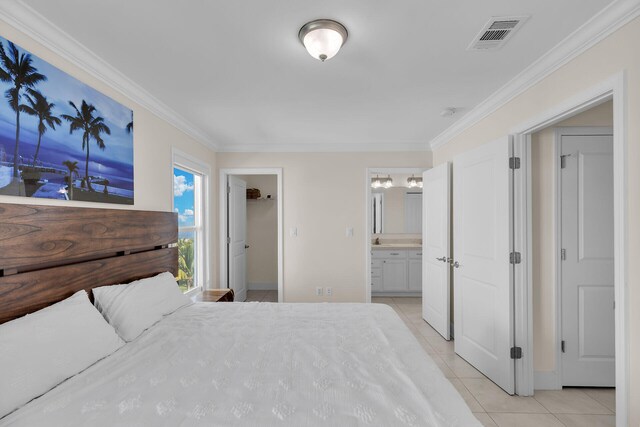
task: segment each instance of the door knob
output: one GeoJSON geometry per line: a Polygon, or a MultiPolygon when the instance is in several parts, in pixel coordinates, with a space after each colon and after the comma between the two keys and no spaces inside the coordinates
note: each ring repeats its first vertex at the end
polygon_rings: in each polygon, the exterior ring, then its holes
{"type": "Polygon", "coordinates": [[[247,249],[251,246],[245,244],[245,249],[247,249]]]}
{"type": "Polygon", "coordinates": [[[451,264],[454,268],[459,268],[460,266],[459,262],[457,261],[456,261],[451,264]]]}
{"type": "Polygon", "coordinates": [[[442,257],[440,258],[436,258],[436,260],[444,262],[447,262],[447,258],[446,257],[442,257]]]}

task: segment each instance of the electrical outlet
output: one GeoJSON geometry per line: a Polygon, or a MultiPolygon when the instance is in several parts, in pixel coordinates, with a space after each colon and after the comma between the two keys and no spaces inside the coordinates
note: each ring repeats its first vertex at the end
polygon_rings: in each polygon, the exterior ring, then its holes
{"type": "Polygon", "coordinates": [[[325,292],[327,296],[332,296],[332,289],[331,287],[327,287],[325,291],[325,292]]]}
{"type": "Polygon", "coordinates": [[[323,294],[323,288],[321,287],[317,287],[316,290],[316,296],[322,296],[323,294]]]}

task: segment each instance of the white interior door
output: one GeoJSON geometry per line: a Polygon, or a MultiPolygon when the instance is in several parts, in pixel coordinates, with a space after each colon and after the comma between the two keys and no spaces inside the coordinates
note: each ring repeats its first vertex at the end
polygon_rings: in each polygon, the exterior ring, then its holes
{"type": "Polygon", "coordinates": [[[246,226],[247,222],[246,211],[246,182],[234,176],[229,175],[228,180],[229,189],[228,196],[228,231],[229,235],[228,244],[228,261],[229,287],[233,289],[235,294],[235,301],[246,301],[246,250],[248,246],[246,244],[246,226]]]}
{"type": "Polygon", "coordinates": [[[510,256],[512,241],[511,206],[512,174],[508,164],[513,145],[509,136],[456,156],[453,163],[454,257],[454,312],[455,352],[510,394],[514,394],[514,363],[510,355],[513,339],[513,298],[510,256]]]}
{"type": "Polygon", "coordinates": [[[561,135],[560,148],[563,158],[561,172],[561,283],[562,339],[564,343],[562,357],[562,386],[615,386],[614,261],[613,162],[613,135],[561,135]]]}
{"type": "Polygon", "coordinates": [[[423,224],[422,228],[423,240],[423,256],[422,305],[423,319],[427,322],[447,340],[450,339],[450,250],[450,212],[451,168],[450,162],[423,172],[423,224]]]}

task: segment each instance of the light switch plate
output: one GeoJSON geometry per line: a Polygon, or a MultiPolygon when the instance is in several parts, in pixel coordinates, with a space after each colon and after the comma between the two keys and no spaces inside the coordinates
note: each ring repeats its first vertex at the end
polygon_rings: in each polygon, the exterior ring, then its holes
{"type": "Polygon", "coordinates": [[[354,235],[354,228],[352,227],[347,227],[346,230],[346,237],[353,237],[354,235]]]}
{"type": "Polygon", "coordinates": [[[290,230],[290,237],[297,237],[298,234],[297,227],[292,227],[290,230]]]}

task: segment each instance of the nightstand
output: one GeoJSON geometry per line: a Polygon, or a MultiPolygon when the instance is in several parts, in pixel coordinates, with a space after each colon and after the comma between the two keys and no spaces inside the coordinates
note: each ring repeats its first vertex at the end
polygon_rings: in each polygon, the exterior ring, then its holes
{"type": "Polygon", "coordinates": [[[224,288],[226,289],[216,289],[206,290],[199,294],[196,298],[197,302],[234,302],[234,293],[233,289],[224,288]]]}

